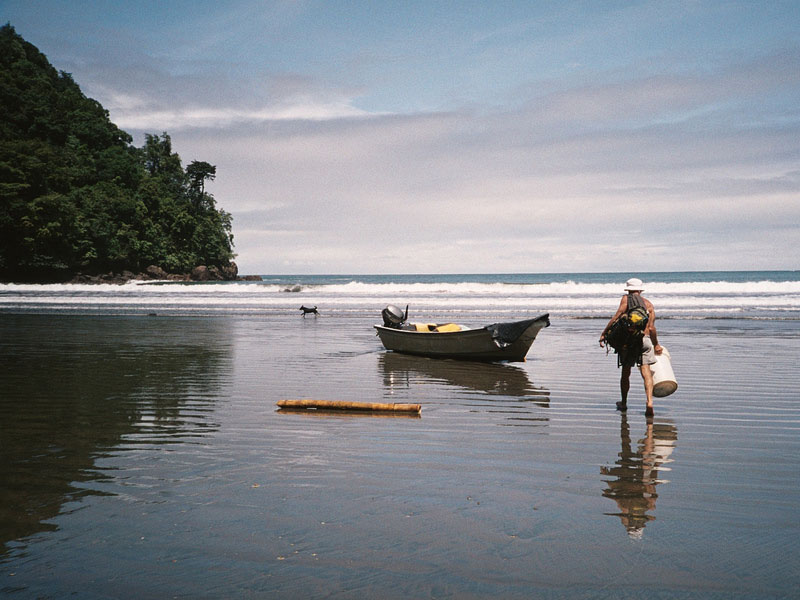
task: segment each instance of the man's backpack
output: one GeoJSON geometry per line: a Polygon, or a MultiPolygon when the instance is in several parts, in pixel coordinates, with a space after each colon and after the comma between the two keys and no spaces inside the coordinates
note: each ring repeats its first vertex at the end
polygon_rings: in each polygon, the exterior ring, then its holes
{"type": "Polygon", "coordinates": [[[636,346],[640,345],[649,319],[649,314],[643,300],[638,294],[629,294],[627,298],[628,307],[626,311],[611,324],[605,336],[606,343],[618,353],[636,346]]]}

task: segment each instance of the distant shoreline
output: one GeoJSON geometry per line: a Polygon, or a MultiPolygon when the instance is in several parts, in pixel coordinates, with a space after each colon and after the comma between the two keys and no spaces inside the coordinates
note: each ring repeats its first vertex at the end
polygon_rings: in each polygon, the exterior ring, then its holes
{"type": "Polygon", "coordinates": [[[196,267],[189,273],[169,273],[159,266],[151,265],[145,271],[137,273],[127,270],[117,273],[110,271],[106,273],[93,275],[81,273],[73,274],[69,279],[55,278],[7,279],[0,279],[0,283],[7,284],[22,284],[35,285],[58,284],[75,284],[88,285],[110,284],[123,285],[131,281],[144,281],[204,282],[217,281],[258,281],[262,280],[261,276],[253,275],[239,276],[236,264],[232,262],[222,267],[200,265],[196,267]]]}

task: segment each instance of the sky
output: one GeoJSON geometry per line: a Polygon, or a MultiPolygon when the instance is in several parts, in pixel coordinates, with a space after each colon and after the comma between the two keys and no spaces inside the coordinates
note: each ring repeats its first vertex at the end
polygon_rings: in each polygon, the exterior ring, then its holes
{"type": "Polygon", "coordinates": [[[509,1],[183,0],[0,0],[0,20],[41,50],[57,69],[70,73],[86,95],[100,101],[116,124],[143,146],[145,133],[168,133],[185,166],[195,159],[215,164],[218,176],[206,188],[231,215],[240,274],[543,273],[569,272],[800,269],[800,0],[509,1]]]}

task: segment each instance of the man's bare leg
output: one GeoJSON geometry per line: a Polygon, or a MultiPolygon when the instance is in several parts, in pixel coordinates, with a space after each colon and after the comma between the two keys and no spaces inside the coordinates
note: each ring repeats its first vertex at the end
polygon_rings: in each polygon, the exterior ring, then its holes
{"type": "Polygon", "coordinates": [[[618,410],[623,411],[627,409],[627,398],[630,386],[630,380],[631,366],[622,365],[621,370],[620,387],[621,397],[621,401],[616,404],[618,410]]]}
{"type": "Polygon", "coordinates": [[[653,392],[654,384],[652,371],[649,365],[643,363],[640,368],[644,383],[646,395],[646,402],[647,402],[645,414],[647,416],[654,416],[653,403],[653,392]]]}

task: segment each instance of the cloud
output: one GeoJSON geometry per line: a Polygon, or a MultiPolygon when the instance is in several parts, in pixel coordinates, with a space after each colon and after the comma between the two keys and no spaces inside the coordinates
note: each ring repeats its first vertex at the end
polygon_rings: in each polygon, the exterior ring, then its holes
{"type": "MultiPolygon", "coordinates": [[[[682,97],[675,85],[663,100],[641,110],[651,115],[683,105],[685,117],[652,121],[630,110],[624,122],[593,112],[588,118],[582,108],[590,102],[564,103],[562,111],[467,111],[238,125],[221,140],[212,130],[190,130],[180,136],[186,147],[209,152],[221,175],[213,188],[219,199],[228,198],[245,209],[241,216],[249,228],[246,261],[260,271],[440,271],[611,270],[626,262],[642,269],[735,268],[763,268],[789,265],[797,256],[798,233],[800,184],[796,167],[800,146],[797,125],[760,127],[725,124],[721,107],[713,120],[696,117],[710,99],[690,84],[682,97]],[[235,194],[226,184],[230,180],[239,182],[235,194]],[[785,263],[776,265],[770,255],[777,253],[785,263]],[[269,210],[258,210],[261,202],[272,202],[269,210]]],[[[630,82],[616,87],[606,86],[604,103],[613,104],[615,97],[627,98],[630,82]]],[[[768,123],[776,119],[768,112],[751,118],[768,123]]],[[[596,98],[594,86],[587,86],[585,99],[596,98]]]]}
{"type": "Polygon", "coordinates": [[[251,123],[287,120],[325,120],[366,115],[367,113],[352,106],[349,102],[327,103],[316,102],[313,98],[296,98],[291,102],[281,105],[271,105],[251,110],[224,108],[184,107],[168,110],[149,110],[145,112],[138,111],[137,107],[143,105],[143,100],[133,105],[128,98],[128,108],[123,105],[117,105],[115,112],[117,125],[124,129],[145,130],[157,130],[167,123],[170,131],[178,131],[188,128],[202,127],[225,128],[238,123],[251,123]]]}
{"type": "Polygon", "coordinates": [[[126,66],[119,70],[107,66],[95,71],[85,86],[86,94],[98,99],[110,112],[115,123],[123,129],[137,131],[164,131],[174,132],[191,128],[206,127],[220,129],[238,125],[287,120],[325,120],[369,116],[367,112],[355,106],[358,91],[351,88],[341,88],[317,82],[305,77],[282,74],[265,75],[254,82],[224,75],[174,75],[149,67],[130,68],[126,66]]]}
{"type": "MultiPolygon", "coordinates": [[[[219,205],[233,214],[236,245],[242,272],[615,270],[622,261],[642,260],[641,269],[666,268],[760,268],[778,255],[788,269],[800,259],[799,208],[800,110],[800,50],[793,46],[746,57],[687,65],[668,52],[631,59],[624,67],[599,68],[588,56],[559,52],[559,60],[583,64],[567,77],[512,76],[513,86],[488,98],[472,96],[468,86],[522,46],[545,52],[546,43],[525,41],[526,33],[543,29],[533,20],[475,35],[460,47],[480,64],[435,83],[453,94],[448,110],[419,110],[423,102],[388,102],[397,112],[384,111],[373,99],[399,93],[395,74],[433,84],[430,66],[417,73],[425,58],[422,48],[409,49],[398,42],[359,47],[330,68],[299,70],[249,59],[240,40],[225,58],[203,62],[204,52],[239,39],[220,28],[196,47],[182,39],[178,60],[159,61],[140,52],[115,52],[111,60],[82,61],[81,86],[110,110],[112,121],[134,134],[168,131],[184,161],[206,160],[217,166],[217,180],[208,184],[219,205]]],[[[564,34],[548,41],[587,43],[564,34]]],[[[416,87],[401,92],[418,99],[416,87]]]]}

